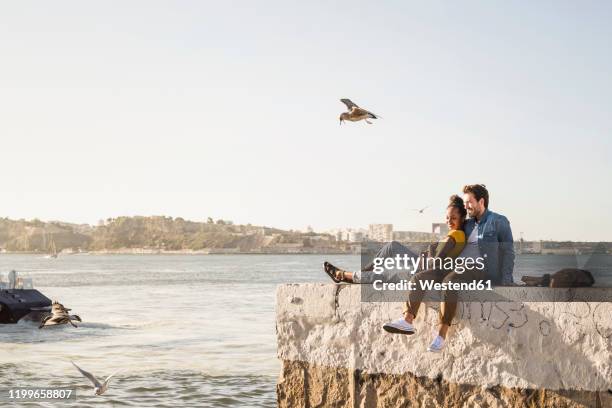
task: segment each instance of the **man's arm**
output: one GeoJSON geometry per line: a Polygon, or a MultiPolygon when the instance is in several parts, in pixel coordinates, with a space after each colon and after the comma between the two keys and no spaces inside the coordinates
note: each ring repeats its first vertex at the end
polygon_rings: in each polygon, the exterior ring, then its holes
{"type": "Polygon", "coordinates": [[[499,260],[502,278],[502,285],[506,285],[513,284],[513,272],[515,256],[512,233],[510,224],[507,218],[502,216],[499,221],[497,230],[498,232],[498,240],[500,247],[500,258],[499,260]]]}

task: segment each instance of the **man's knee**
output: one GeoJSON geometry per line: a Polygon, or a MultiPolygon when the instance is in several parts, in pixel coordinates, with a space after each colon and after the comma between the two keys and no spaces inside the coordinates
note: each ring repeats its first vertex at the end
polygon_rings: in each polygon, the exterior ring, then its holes
{"type": "Polygon", "coordinates": [[[382,250],[387,253],[392,254],[396,253],[402,249],[403,249],[403,245],[397,241],[391,241],[383,245],[382,250]]]}
{"type": "Polygon", "coordinates": [[[402,245],[398,242],[396,241],[393,241],[386,243],[382,246],[378,252],[377,257],[390,258],[394,257],[397,254],[401,252],[402,245]]]}
{"type": "Polygon", "coordinates": [[[387,244],[390,245],[391,248],[396,249],[403,249],[404,247],[400,242],[396,241],[392,241],[387,244]]]}

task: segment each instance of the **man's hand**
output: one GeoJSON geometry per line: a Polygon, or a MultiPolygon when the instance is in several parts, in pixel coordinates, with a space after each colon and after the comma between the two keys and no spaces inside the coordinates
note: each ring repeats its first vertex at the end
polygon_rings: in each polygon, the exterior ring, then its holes
{"type": "Polygon", "coordinates": [[[428,250],[428,256],[432,257],[435,256],[439,242],[435,242],[430,244],[428,250]]]}

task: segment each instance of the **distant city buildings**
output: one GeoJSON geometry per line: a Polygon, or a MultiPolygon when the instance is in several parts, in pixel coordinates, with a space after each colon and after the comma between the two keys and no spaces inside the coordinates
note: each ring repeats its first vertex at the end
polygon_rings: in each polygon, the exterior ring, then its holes
{"type": "Polygon", "coordinates": [[[398,241],[401,242],[428,242],[439,238],[448,234],[448,228],[445,223],[434,223],[432,226],[432,232],[418,231],[394,231],[393,224],[370,224],[367,229],[358,229],[348,228],[334,229],[326,232],[335,238],[337,242],[359,243],[367,240],[371,241],[384,242],[398,241]]]}
{"type": "Polygon", "coordinates": [[[350,231],[348,234],[348,241],[351,242],[362,242],[364,239],[365,234],[363,232],[359,231],[350,231]]]}
{"type": "Polygon", "coordinates": [[[442,237],[448,235],[449,231],[449,229],[446,223],[432,223],[432,234],[442,237]]]}
{"type": "Polygon", "coordinates": [[[393,224],[370,224],[368,230],[368,238],[371,240],[381,242],[389,242],[393,240],[393,224]]]}
{"type": "Polygon", "coordinates": [[[342,241],[347,242],[351,242],[355,243],[362,242],[366,238],[368,234],[367,230],[363,229],[345,228],[335,229],[325,232],[335,237],[338,242],[342,241]]]}
{"type": "Polygon", "coordinates": [[[427,242],[431,241],[435,239],[435,235],[431,233],[427,232],[415,231],[393,231],[393,240],[401,242],[427,242]]]}
{"type": "Polygon", "coordinates": [[[515,251],[520,254],[541,254],[543,248],[542,241],[531,241],[533,242],[526,241],[521,238],[520,240],[514,242],[515,251]]]}

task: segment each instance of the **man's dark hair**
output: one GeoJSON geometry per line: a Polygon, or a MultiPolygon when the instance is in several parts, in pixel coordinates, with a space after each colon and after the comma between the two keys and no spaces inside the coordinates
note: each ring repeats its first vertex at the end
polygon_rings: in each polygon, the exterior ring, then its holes
{"type": "Polygon", "coordinates": [[[485,208],[488,208],[489,200],[489,193],[484,184],[472,184],[470,185],[465,185],[463,189],[463,193],[469,193],[473,194],[476,200],[480,202],[480,199],[484,199],[485,208]]]}

